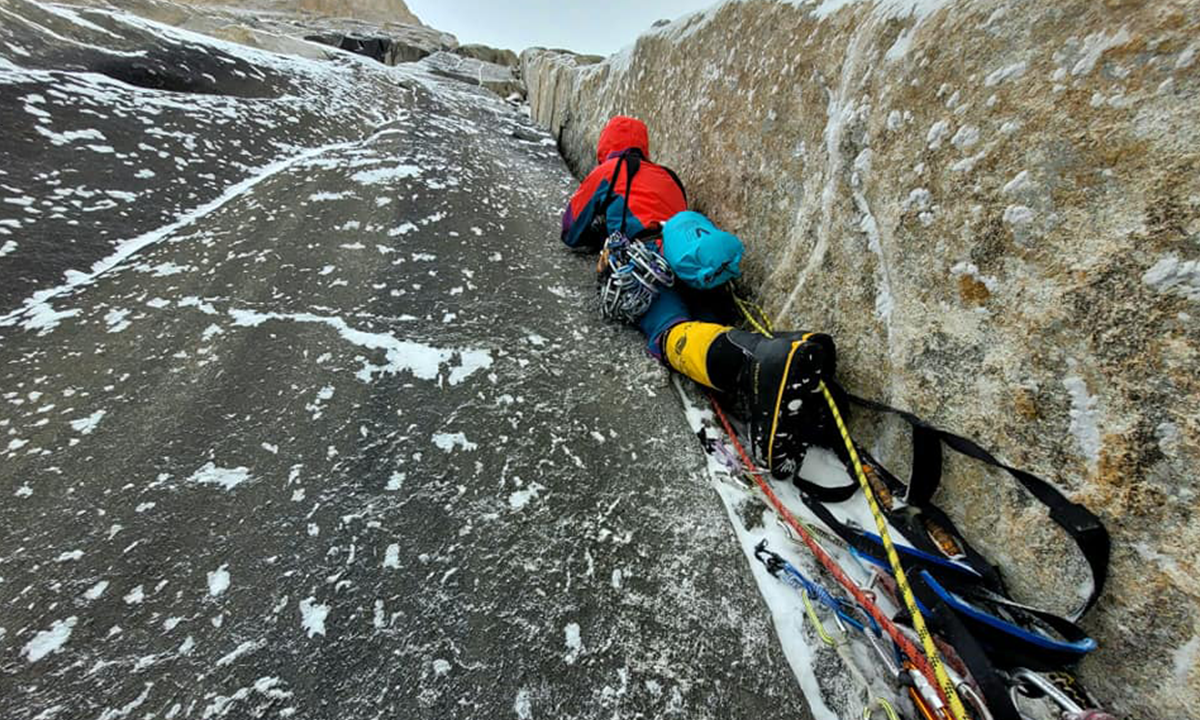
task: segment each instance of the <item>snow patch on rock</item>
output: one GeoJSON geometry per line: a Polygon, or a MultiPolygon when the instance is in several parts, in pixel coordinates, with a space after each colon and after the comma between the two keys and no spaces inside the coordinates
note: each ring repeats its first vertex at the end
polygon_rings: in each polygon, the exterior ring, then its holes
{"type": "Polygon", "coordinates": [[[217,597],[224,593],[230,587],[230,577],[227,564],[224,564],[215,570],[207,573],[207,580],[210,596],[217,597]]]}
{"type": "Polygon", "coordinates": [[[324,636],[326,632],[325,622],[329,614],[330,609],[328,605],[317,603],[315,597],[310,597],[300,600],[299,605],[302,626],[310,638],[320,635],[324,636]]]}
{"type": "Polygon", "coordinates": [[[214,462],[208,462],[189,477],[188,481],[200,484],[216,484],[228,491],[233,489],[251,478],[249,469],[245,467],[227,468],[218,467],[214,462]]]}
{"type": "Polygon", "coordinates": [[[94,431],[107,412],[103,410],[99,410],[85,417],[70,421],[71,428],[82,435],[88,435],[94,431]]]}
{"type": "Polygon", "coordinates": [[[509,504],[511,509],[518,510],[523,508],[531,501],[537,498],[541,490],[546,489],[541,484],[534,482],[524,488],[516,491],[511,494],[509,498],[509,504]]]}
{"type": "Polygon", "coordinates": [[[1159,261],[1143,274],[1142,279],[1145,284],[1160,293],[1177,295],[1192,300],[1200,300],[1200,260],[1181,261],[1175,254],[1168,254],[1161,257],[1159,261]]]}
{"type": "Polygon", "coordinates": [[[383,563],[384,568],[400,569],[399,549],[400,549],[398,544],[393,543],[387,546],[383,563]]]}
{"type": "Polygon", "coordinates": [[[581,637],[581,627],[576,623],[570,623],[564,628],[567,653],[563,660],[568,664],[574,664],[584,649],[581,637]]]}
{"type": "Polygon", "coordinates": [[[1062,382],[1070,397],[1071,405],[1069,430],[1075,438],[1082,453],[1093,468],[1098,464],[1102,445],[1099,424],[1098,398],[1090,394],[1084,380],[1078,374],[1064,378],[1062,382]]]}
{"type": "Polygon", "coordinates": [[[457,446],[465,451],[471,451],[477,449],[477,444],[468,440],[463,432],[455,433],[436,433],[432,436],[432,440],[435,445],[443,451],[448,453],[453,451],[457,446]]]}
{"type": "Polygon", "coordinates": [[[40,631],[24,646],[23,652],[30,663],[34,663],[51,654],[60,650],[68,640],[78,620],[75,615],[62,620],[55,620],[49,629],[40,631]]]}

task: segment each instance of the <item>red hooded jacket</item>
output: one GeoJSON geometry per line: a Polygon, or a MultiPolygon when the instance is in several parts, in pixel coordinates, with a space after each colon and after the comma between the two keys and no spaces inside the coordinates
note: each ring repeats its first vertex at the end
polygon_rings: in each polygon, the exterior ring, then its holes
{"type": "Polygon", "coordinates": [[[679,212],[687,209],[686,195],[677,177],[668,169],[650,162],[648,130],[643,122],[632,117],[614,116],[600,134],[597,150],[597,167],[590,172],[573,195],[563,216],[562,240],[573,248],[598,242],[586,237],[586,227],[591,224],[595,212],[608,193],[610,181],[619,162],[621,166],[612,185],[613,201],[608,209],[606,220],[608,233],[620,229],[622,214],[627,206],[626,234],[632,236],[644,229],[658,226],[679,212]],[[640,151],[641,161],[629,187],[629,197],[625,199],[629,159],[619,157],[631,149],[640,151]]]}

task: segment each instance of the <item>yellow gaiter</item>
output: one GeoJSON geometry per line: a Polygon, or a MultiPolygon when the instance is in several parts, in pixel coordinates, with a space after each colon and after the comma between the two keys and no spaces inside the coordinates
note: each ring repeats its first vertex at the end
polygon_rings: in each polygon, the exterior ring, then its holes
{"type": "Polygon", "coordinates": [[[715,340],[732,328],[728,326],[703,322],[685,322],[676,325],[669,330],[664,349],[664,356],[669,366],[693,380],[710,388],[717,389],[710,379],[707,361],[708,350],[715,340]]]}

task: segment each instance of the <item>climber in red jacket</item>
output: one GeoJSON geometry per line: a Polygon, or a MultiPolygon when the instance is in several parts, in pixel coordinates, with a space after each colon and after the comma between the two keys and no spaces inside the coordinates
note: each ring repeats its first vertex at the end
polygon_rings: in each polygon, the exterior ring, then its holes
{"type": "Polygon", "coordinates": [[[597,167],[588,175],[572,197],[563,217],[562,240],[570,247],[598,247],[610,233],[606,230],[596,233],[589,231],[600,227],[591,225],[603,205],[601,219],[607,219],[614,229],[624,228],[624,233],[631,238],[655,230],[675,214],[687,209],[687,200],[683,185],[672,170],[650,162],[649,138],[646,126],[639,120],[621,115],[611,119],[601,134],[597,149],[597,167]]]}
{"type": "MultiPolygon", "coordinates": [[[[798,470],[808,444],[798,426],[803,397],[814,391],[822,373],[833,374],[835,348],[829,335],[778,332],[772,337],[740,330],[715,319],[712,287],[737,275],[736,262],[732,273],[721,274],[725,266],[714,269],[719,277],[691,283],[681,268],[672,266],[682,283],[656,286],[650,304],[631,320],[646,334],[649,352],[665,364],[707,387],[737,396],[738,404],[745,408],[755,453],[777,478],[787,477],[798,470]]],[[[658,253],[663,253],[663,226],[669,222],[693,244],[705,244],[700,250],[735,241],[740,259],[740,242],[698,214],[687,211],[686,192],[678,177],[668,168],[651,162],[649,136],[645,124],[633,117],[613,116],[600,135],[597,150],[597,167],[589,173],[571,198],[562,220],[562,242],[573,248],[600,250],[611,235],[618,234],[632,243],[647,243],[658,253]]]]}

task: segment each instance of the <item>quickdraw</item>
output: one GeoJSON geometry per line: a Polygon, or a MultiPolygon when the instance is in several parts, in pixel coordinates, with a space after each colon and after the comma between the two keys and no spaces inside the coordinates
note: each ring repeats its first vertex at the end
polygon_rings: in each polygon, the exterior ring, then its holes
{"type": "Polygon", "coordinates": [[[889,657],[888,650],[875,641],[883,636],[883,631],[866,610],[861,610],[864,622],[850,614],[856,609],[850,603],[833,597],[828,590],[811,580],[781,556],[767,548],[767,541],[765,537],[755,548],[755,556],[765,567],[769,574],[798,590],[801,595],[809,621],[824,644],[835,649],[867,694],[868,701],[864,706],[863,719],[868,720],[876,708],[882,711],[889,720],[901,720],[892,704],[885,698],[873,695],[870,684],[847,649],[847,627],[852,628],[872,640],[871,645],[880,655],[881,659],[889,668],[894,679],[900,675],[899,660],[889,657]],[[834,637],[827,629],[818,615],[813,603],[814,598],[832,612],[837,629],[838,637],[834,637]]]}
{"type": "Polygon", "coordinates": [[[673,286],[675,279],[670,267],[651,243],[631,239],[619,232],[610,235],[606,240],[597,265],[598,279],[597,291],[600,299],[602,315],[607,319],[635,323],[648,311],[660,288],[673,286]]]}

